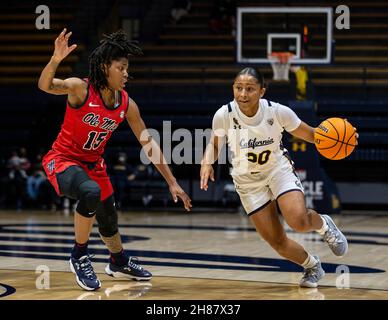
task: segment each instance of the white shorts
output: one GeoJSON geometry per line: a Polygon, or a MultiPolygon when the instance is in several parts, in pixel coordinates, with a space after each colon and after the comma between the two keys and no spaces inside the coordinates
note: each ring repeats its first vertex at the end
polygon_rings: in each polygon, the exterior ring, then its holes
{"type": "Polygon", "coordinates": [[[236,190],[240,197],[243,206],[248,216],[262,209],[280,196],[291,191],[300,191],[304,193],[304,190],[299,178],[294,171],[290,163],[283,164],[272,172],[265,178],[263,179],[258,178],[255,182],[253,175],[250,179],[252,183],[246,184],[240,184],[235,181],[236,190]]]}

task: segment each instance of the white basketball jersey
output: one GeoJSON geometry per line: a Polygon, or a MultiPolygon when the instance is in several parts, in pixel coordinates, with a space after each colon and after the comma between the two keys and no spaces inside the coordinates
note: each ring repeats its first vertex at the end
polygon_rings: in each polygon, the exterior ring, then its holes
{"type": "Polygon", "coordinates": [[[236,183],[248,183],[254,180],[261,180],[266,179],[271,172],[283,164],[290,165],[291,161],[288,157],[284,157],[287,151],[282,144],[282,133],[284,129],[278,119],[276,111],[278,105],[265,99],[260,99],[260,106],[262,115],[260,123],[254,126],[248,125],[243,121],[236,109],[238,107],[235,101],[230,102],[227,106],[228,110],[229,124],[226,123],[227,135],[227,142],[231,152],[231,157],[233,168],[231,174],[236,183]]]}

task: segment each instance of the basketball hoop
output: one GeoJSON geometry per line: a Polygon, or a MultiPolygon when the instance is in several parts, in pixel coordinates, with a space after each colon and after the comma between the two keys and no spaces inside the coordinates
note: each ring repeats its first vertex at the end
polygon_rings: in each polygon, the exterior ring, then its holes
{"type": "Polygon", "coordinates": [[[290,61],[294,55],[295,54],[293,54],[289,52],[273,52],[267,57],[270,61],[273,71],[273,80],[285,81],[289,81],[289,71],[291,62],[290,61]]]}

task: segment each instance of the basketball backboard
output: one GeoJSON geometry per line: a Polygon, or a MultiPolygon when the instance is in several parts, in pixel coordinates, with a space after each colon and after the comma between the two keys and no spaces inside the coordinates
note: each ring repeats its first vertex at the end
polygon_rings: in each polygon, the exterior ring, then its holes
{"type": "Polygon", "coordinates": [[[292,61],[293,64],[327,64],[331,62],[331,56],[333,36],[332,31],[332,8],[328,7],[239,7],[237,11],[237,61],[240,63],[271,63],[267,56],[273,52],[290,52],[294,54],[292,61]]]}

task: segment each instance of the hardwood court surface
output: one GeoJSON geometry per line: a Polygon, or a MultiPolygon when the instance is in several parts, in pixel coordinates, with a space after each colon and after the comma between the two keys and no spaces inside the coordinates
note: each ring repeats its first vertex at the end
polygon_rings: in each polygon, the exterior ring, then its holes
{"type": "Polygon", "coordinates": [[[139,282],[113,279],[103,273],[107,258],[107,252],[99,238],[96,226],[93,230],[89,247],[91,253],[95,255],[92,259],[94,267],[102,283],[102,288],[96,292],[83,291],[76,285],[73,274],[69,271],[68,260],[73,241],[72,217],[56,212],[21,211],[0,211],[0,300],[30,299],[35,300],[68,300],[129,300],[142,299],[151,300],[196,299],[243,300],[278,299],[287,300],[362,299],[388,299],[388,252],[388,215],[340,215],[333,219],[349,239],[349,252],[345,257],[339,258],[333,255],[325,243],[321,242],[318,234],[297,234],[289,230],[287,235],[303,244],[307,250],[320,256],[326,275],[321,281],[318,289],[300,289],[297,284],[301,276],[301,268],[280,257],[256,234],[247,217],[238,213],[186,213],[182,212],[140,213],[126,212],[119,215],[120,226],[125,248],[131,255],[139,257],[141,264],[155,275],[150,282],[139,282]],[[49,273],[41,272],[49,269],[49,273]]]}

